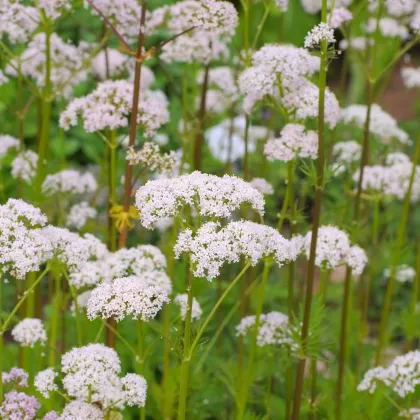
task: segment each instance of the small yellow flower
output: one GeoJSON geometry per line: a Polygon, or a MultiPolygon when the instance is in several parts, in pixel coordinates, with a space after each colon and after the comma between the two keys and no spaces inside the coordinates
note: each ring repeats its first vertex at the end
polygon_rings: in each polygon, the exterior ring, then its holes
{"type": "Polygon", "coordinates": [[[131,229],[134,227],[134,220],[139,219],[139,214],[135,206],[130,205],[128,212],[124,212],[122,205],[115,205],[111,208],[110,213],[111,217],[115,220],[117,230],[121,232],[124,228],[131,229]]]}

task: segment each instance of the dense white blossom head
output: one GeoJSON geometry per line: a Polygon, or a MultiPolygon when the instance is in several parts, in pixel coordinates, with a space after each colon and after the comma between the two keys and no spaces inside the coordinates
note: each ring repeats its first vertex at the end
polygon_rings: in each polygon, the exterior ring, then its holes
{"type": "MultiPolygon", "coordinates": [[[[347,234],[334,226],[321,226],[318,231],[316,250],[315,264],[320,268],[331,269],[338,267],[346,257],[350,251],[350,242],[347,234]]],[[[312,235],[312,232],[308,232],[305,238],[305,251],[307,258],[309,258],[312,235]]]]}
{"type": "MultiPolygon", "coordinates": [[[[416,276],[416,271],[414,268],[404,264],[404,265],[397,266],[394,270],[396,271],[393,275],[395,279],[396,280],[401,283],[413,282],[416,276]]],[[[388,268],[384,270],[384,276],[388,278],[391,277],[391,273],[393,272],[393,268],[388,268]]]]}
{"type": "MultiPolygon", "coordinates": [[[[293,342],[291,336],[288,316],[280,312],[271,312],[260,315],[257,338],[257,345],[261,347],[268,345],[276,345],[280,346],[284,345],[289,346],[293,346],[293,342]]],[[[251,315],[243,318],[240,323],[236,328],[237,336],[245,336],[249,334],[254,330],[256,321],[256,315],[251,315]]]]}
{"type": "Polygon", "coordinates": [[[351,166],[360,161],[362,152],[362,148],[358,141],[350,140],[346,141],[335,143],[332,150],[334,158],[334,162],[332,166],[335,174],[339,174],[345,172],[347,168],[351,166]]]}
{"type": "MultiPolygon", "coordinates": [[[[399,128],[395,119],[390,115],[381,109],[380,105],[373,104],[371,108],[370,127],[370,132],[376,136],[383,143],[388,144],[393,138],[403,144],[407,144],[411,143],[408,134],[399,128]]],[[[351,105],[341,111],[341,120],[346,124],[353,124],[359,128],[363,129],[365,122],[367,113],[367,109],[366,105],[351,105]]]]}
{"type": "Polygon", "coordinates": [[[311,49],[320,47],[322,42],[324,41],[328,44],[334,44],[335,42],[334,31],[327,23],[321,22],[311,30],[308,33],[305,38],[304,44],[305,48],[311,49]]]}
{"type": "Polygon", "coordinates": [[[35,176],[36,175],[38,160],[38,156],[34,151],[29,150],[22,152],[16,156],[12,163],[12,169],[11,173],[14,178],[21,179],[25,181],[30,184],[35,176]]]}
{"type": "MultiPolygon", "coordinates": [[[[400,24],[397,20],[387,17],[379,19],[379,30],[382,36],[392,38],[400,38],[404,40],[408,38],[409,34],[408,28],[404,25],[400,24]]],[[[376,30],[377,22],[377,18],[370,18],[366,26],[366,33],[374,33],[376,30]]]]}
{"type": "Polygon", "coordinates": [[[362,381],[358,386],[358,391],[367,391],[370,393],[374,393],[378,385],[385,386],[396,393],[402,398],[405,398],[407,395],[415,392],[416,388],[420,383],[420,351],[413,351],[401,356],[397,356],[387,368],[381,367],[381,366],[371,369],[366,372],[362,381]]]}
{"type": "Polygon", "coordinates": [[[79,230],[86,224],[88,220],[97,217],[97,209],[90,207],[88,203],[84,201],[74,205],[70,209],[68,216],[67,214],[67,219],[66,223],[67,227],[72,228],[79,230]]]}
{"type": "Polygon", "coordinates": [[[262,194],[267,195],[272,195],[274,192],[273,186],[263,178],[254,178],[250,181],[250,185],[262,194]]]}
{"type": "Polygon", "coordinates": [[[36,344],[44,345],[47,339],[46,332],[41,320],[36,318],[26,318],[21,321],[12,329],[11,333],[14,340],[24,347],[32,347],[36,344]]]}
{"type": "Polygon", "coordinates": [[[20,145],[19,140],[12,136],[7,134],[1,134],[0,137],[0,159],[2,159],[10,150],[15,149],[13,150],[18,150],[20,145]]]}
{"type": "MultiPolygon", "coordinates": [[[[85,97],[76,99],[70,103],[65,111],[60,114],[60,126],[67,130],[72,126],[76,125],[79,116],[83,122],[84,129],[88,132],[94,132],[108,129],[112,130],[127,126],[132,105],[133,87],[133,83],[124,80],[108,81],[100,83],[93,92],[85,97]]],[[[167,106],[167,100],[163,93],[158,91],[143,92],[139,106],[137,117],[137,122],[144,130],[147,136],[153,135],[155,131],[168,121],[169,117],[167,106]]]]}
{"type": "Polygon", "coordinates": [[[4,205],[0,205],[0,217],[9,219],[10,221],[17,222],[22,222],[29,227],[34,227],[43,226],[48,222],[46,215],[38,208],[26,202],[21,199],[14,199],[10,198],[4,205]]]}
{"type": "Polygon", "coordinates": [[[79,419],[90,420],[103,420],[104,414],[100,408],[95,405],[79,400],[76,400],[69,403],[65,406],[61,415],[59,418],[61,420],[75,420],[79,419]]]}
{"type": "Polygon", "coordinates": [[[362,273],[368,261],[366,253],[363,249],[358,246],[352,246],[348,252],[345,258],[345,262],[352,270],[353,275],[358,276],[362,273]]]}
{"type": "Polygon", "coordinates": [[[408,88],[419,88],[420,86],[420,68],[408,67],[403,67],[401,70],[401,74],[404,85],[408,88]]]}
{"type": "Polygon", "coordinates": [[[141,376],[133,373],[130,373],[121,379],[122,391],[124,400],[127,405],[131,406],[144,407],[146,402],[147,388],[147,383],[145,379],[141,376]]]}
{"type": "Polygon", "coordinates": [[[34,381],[34,385],[38,392],[40,392],[45,398],[49,398],[51,392],[58,390],[58,386],[55,382],[55,378],[57,377],[57,373],[52,368],[48,368],[39,372],[35,377],[34,381]]]}
{"type": "Polygon", "coordinates": [[[332,12],[331,11],[330,20],[331,18],[330,24],[331,28],[338,28],[345,23],[349,22],[353,19],[353,15],[348,9],[341,7],[339,8],[334,8],[332,12]]]}
{"type": "MultiPolygon", "coordinates": [[[[179,294],[175,297],[174,302],[179,305],[182,320],[185,320],[188,310],[188,294],[179,294]]],[[[197,300],[193,298],[191,314],[191,320],[195,320],[200,318],[202,314],[202,310],[200,305],[197,300]]]]}
{"type": "Polygon", "coordinates": [[[2,372],[2,374],[1,378],[3,382],[3,384],[13,384],[14,386],[23,387],[28,387],[28,377],[29,377],[28,373],[24,370],[20,368],[13,368],[8,372],[2,372]]]}
{"type": "Polygon", "coordinates": [[[94,192],[97,188],[97,183],[93,175],[89,172],[82,173],[79,171],[70,169],[66,169],[54,174],[47,175],[42,185],[42,192],[46,195],[62,194],[75,195],[82,195],[94,192]]]}
{"type": "Polygon", "coordinates": [[[274,160],[289,161],[298,157],[316,159],[318,154],[318,134],[314,131],[310,130],[306,131],[305,126],[298,124],[287,124],[282,130],[279,138],[268,140],[264,148],[264,152],[268,159],[269,160],[274,160]]]}
{"type": "Polygon", "coordinates": [[[170,179],[161,179],[153,181],[149,181],[136,192],[136,206],[139,210],[141,223],[147,228],[152,228],[157,221],[179,215],[186,206],[194,208],[204,217],[229,218],[232,213],[240,208],[242,204],[248,203],[258,213],[263,214],[264,200],[262,195],[243,180],[233,176],[226,175],[222,177],[206,174],[196,171],[190,174],[170,179]]]}
{"type": "Polygon", "coordinates": [[[241,257],[255,265],[265,258],[272,258],[280,266],[294,258],[291,251],[289,242],[273,228],[248,221],[231,222],[226,227],[220,228],[219,224],[211,222],[204,224],[195,234],[189,229],[180,233],[174,248],[175,254],[178,259],[182,253],[188,253],[191,259],[193,272],[196,277],[205,277],[210,280],[220,275],[220,268],[226,263],[240,262],[241,257]]]}
{"type": "Polygon", "coordinates": [[[163,288],[157,285],[150,285],[143,281],[142,277],[131,276],[116,279],[110,283],[103,283],[93,290],[87,304],[87,312],[89,319],[101,318],[106,319],[113,318],[119,321],[127,316],[147,322],[154,318],[165,303],[169,302],[167,294],[163,288]]]}
{"type": "Polygon", "coordinates": [[[116,352],[112,349],[101,344],[92,344],[82,347],[74,348],[63,355],[61,361],[61,368],[63,375],[62,383],[65,390],[68,395],[82,401],[95,403],[99,403],[105,408],[111,405],[115,404],[116,408],[121,408],[124,402],[119,374],[121,370],[120,361],[116,352]]]}

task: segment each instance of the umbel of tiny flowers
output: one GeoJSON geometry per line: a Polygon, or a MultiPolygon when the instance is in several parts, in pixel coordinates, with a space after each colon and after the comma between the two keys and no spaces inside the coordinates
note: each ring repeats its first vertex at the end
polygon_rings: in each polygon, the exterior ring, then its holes
{"type": "Polygon", "coordinates": [[[264,213],[264,200],[262,195],[246,182],[239,178],[227,175],[219,177],[196,171],[188,175],[183,175],[177,178],[149,181],[136,192],[136,207],[138,208],[142,225],[150,230],[159,220],[179,216],[185,208],[190,207],[198,212],[201,217],[229,218],[233,212],[240,209],[241,205],[247,203],[257,212],[261,215],[264,213]]]}
{"type": "Polygon", "coordinates": [[[32,347],[38,343],[44,345],[47,339],[47,335],[44,327],[40,319],[32,318],[26,318],[21,321],[12,329],[11,333],[14,340],[24,347],[32,347]]]}
{"type": "MultiPolygon", "coordinates": [[[[257,345],[261,347],[268,345],[274,345],[279,346],[283,345],[289,347],[293,347],[293,341],[291,337],[290,328],[289,317],[281,312],[271,312],[260,315],[257,339],[257,345]]],[[[256,315],[250,315],[243,318],[240,323],[236,328],[236,332],[238,336],[245,336],[250,333],[251,333],[254,328],[256,320],[256,315]]]]}
{"type": "Polygon", "coordinates": [[[89,320],[97,318],[108,319],[112,318],[119,321],[127,316],[131,315],[133,319],[139,319],[146,322],[154,318],[162,307],[164,303],[168,303],[169,299],[164,289],[157,285],[149,285],[143,281],[142,277],[130,276],[132,277],[118,278],[110,283],[103,283],[93,290],[87,302],[87,312],[89,320]]]}
{"type": "Polygon", "coordinates": [[[37,412],[41,406],[35,397],[30,396],[23,392],[12,391],[5,394],[4,399],[0,407],[0,417],[5,420],[9,420],[20,419],[30,420],[35,418],[37,412]]]}
{"type": "Polygon", "coordinates": [[[310,49],[317,47],[321,47],[320,46],[323,41],[329,44],[334,44],[335,42],[334,31],[326,22],[322,22],[316,26],[309,32],[305,38],[304,47],[310,49]]]}
{"type": "Polygon", "coordinates": [[[10,383],[14,386],[23,387],[27,387],[28,385],[28,376],[29,376],[27,372],[20,368],[13,368],[8,372],[3,372],[2,374],[2,378],[3,384],[10,384],[10,383]]]}
{"type": "Polygon", "coordinates": [[[47,175],[42,185],[42,191],[45,195],[50,196],[56,194],[81,195],[94,192],[98,186],[94,176],[88,172],[82,173],[76,170],[63,170],[55,174],[47,175]]]}
{"type": "Polygon", "coordinates": [[[242,257],[254,266],[263,259],[271,258],[280,266],[296,258],[289,241],[282,236],[273,228],[252,222],[242,220],[237,222],[232,222],[221,228],[220,224],[212,222],[207,223],[200,227],[195,234],[189,228],[180,233],[174,248],[175,255],[178,259],[182,253],[188,254],[191,261],[194,277],[206,277],[209,281],[220,275],[220,268],[226,263],[232,263],[239,262],[242,257]]]}
{"type": "MultiPolygon", "coordinates": [[[[175,297],[174,302],[180,306],[181,320],[185,321],[188,309],[188,295],[186,294],[180,294],[175,297]]],[[[202,310],[200,305],[194,297],[193,300],[191,312],[191,319],[193,320],[197,320],[201,317],[202,313],[202,310]]]]}
{"type": "MultiPolygon", "coordinates": [[[[416,276],[416,271],[414,268],[404,264],[397,267],[396,266],[395,273],[395,280],[396,280],[401,283],[413,282],[416,276]]],[[[384,270],[384,277],[389,278],[391,275],[391,270],[392,269],[388,268],[384,270]]]]}
{"type": "Polygon", "coordinates": [[[37,374],[34,380],[34,386],[45,398],[49,398],[51,392],[58,390],[58,386],[55,383],[55,378],[57,377],[57,373],[51,368],[42,371],[37,374]]]}

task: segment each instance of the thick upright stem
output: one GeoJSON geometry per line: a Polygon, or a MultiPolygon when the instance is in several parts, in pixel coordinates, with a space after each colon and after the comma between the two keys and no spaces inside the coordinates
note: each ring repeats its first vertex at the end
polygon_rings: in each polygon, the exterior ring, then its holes
{"type": "Polygon", "coordinates": [[[410,317],[407,335],[406,348],[406,352],[410,352],[412,348],[412,344],[414,333],[413,328],[416,324],[416,320],[417,306],[419,296],[420,284],[420,243],[419,241],[417,252],[416,271],[416,275],[413,284],[412,294],[411,298],[410,309],[410,317]]]}
{"type": "Polygon", "coordinates": [[[51,330],[49,336],[49,367],[55,368],[58,350],[57,342],[59,322],[60,309],[62,302],[61,287],[60,274],[56,273],[54,276],[55,281],[54,284],[54,290],[53,311],[51,321],[51,330]]]}
{"type": "MultiPolygon", "coordinates": [[[[321,59],[319,81],[319,98],[318,121],[318,155],[317,176],[314,211],[311,240],[310,253],[307,271],[306,286],[306,295],[305,299],[303,323],[301,337],[305,352],[309,333],[309,327],[313,294],[313,287],[315,271],[315,261],[318,232],[320,222],[322,195],[324,179],[325,149],[325,111],[324,107],[325,103],[326,76],[327,70],[327,43],[323,41],[321,47],[321,59]]],[[[293,420],[299,419],[303,386],[306,357],[304,356],[298,361],[292,416],[293,420]]],[[[326,22],[327,1],[322,0],[322,21],[326,22]]]]}
{"type": "MultiPolygon", "coordinates": [[[[141,6],[140,29],[138,36],[134,79],[133,98],[130,118],[129,141],[129,148],[134,146],[137,130],[137,118],[139,106],[140,95],[142,60],[142,56],[145,38],[145,32],[144,34],[146,16],[147,0],[142,0],[141,6]]],[[[126,160],[124,187],[123,210],[126,214],[129,209],[132,190],[133,168],[126,160]]],[[[128,226],[124,225],[120,231],[118,248],[124,248],[127,242],[128,226]]]]}
{"type": "Polygon", "coordinates": [[[116,226],[111,216],[111,209],[116,203],[116,150],[117,146],[116,141],[116,134],[115,130],[110,132],[109,139],[108,171],[108,204],[109,208],[108,219],[108,230],[109,228],[108,237],[108,246],[111,252],[116,250],[116,241],[117,237],[116,226]]]}
{"type": "Polygon", "coordinates": [[[390,275],[387,286],[385,300],[381,316],[379,331],[378,345],[375,360],[375,365],[380,364],[382,351],[384,347],[386,339],[386,332],[394,285],[396,274],[396,270],[400,260],[406,236],[406,229],[408,220],[411,198],[411,194],[417,167],[420,157],[420,136],[419,134],[417,141],[415,152],[412,163],[413,166],[410,178],[408,189],[405,197],[403,209],[392,258],[392,263],[390,275]]]}
{"type": "Polygon", "coordinates": [[[202,152],[204,140],[205,121],[206,107],[206,102],[209,79],[209,75],[210,65],[206,64],[204,72],[204,78],[201,93],[199,113],[198,116],[199,124],[195,138],[194,146],[193,161],[193,166],[194,170],[201,170],[202,162],[202,152]]]}
{"type": "Polygon", "coordinates": [[[252,336],[250,352],[248,360],[247,370],[241,388],[239,403],[238,414],[237,418],[241,420],[244,418],[249,391],[253,379],[254,363],[257,350],[257,342],[260,319],[263,307],[265,292],[270,266],[268,262],[265,262],[264,268],[257,304],[255,323],[252,336]]]}
{"type": "Polygon", "coordinates": [[[37,169],[36,188],[37,196],[40,196],[42,184],[45,173],[45,161],[48,141],[50,134],[51,106],[52,97],[51,86],[51,36],[52,30],[48,21],[45,24],[45,80],[41,106],[41,128],[38,146],[38,162],[37,169]]]}

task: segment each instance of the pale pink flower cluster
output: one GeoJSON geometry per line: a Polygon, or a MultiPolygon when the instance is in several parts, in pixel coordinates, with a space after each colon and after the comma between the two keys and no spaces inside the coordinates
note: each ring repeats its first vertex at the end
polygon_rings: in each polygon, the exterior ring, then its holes
{"type": "Polygon", "coordinates": [[[405,398],[407,395],[415,392],[416,388],[420,383],[420,351],[413,351],[401,356],[397,356],[387,368],[381,367],[381,366],[371,369],[366,372],[362,381],[358,386],[358,391],[367,391],[370,393],[374,393],[378,385],[385,386],[398,394],[401,398],[405,398]]]}
{"type": "Polygon", "coordinates": [[[332,12],[331,13],[330,20],[331,18],[330,24],[331,28],[335,29],[352,20],[353,19],[353,15],[348,9],[341,7],[339,8],[334,8],[332,12]]]}
{"type": "Polygon", "coordinates": [[[28,150],[18,154],[12,163],[12,169],[11,174],[13,178],[21,179],[30,184],[35,176],[36,175],[38,160],[38,156],[34,151],[28,150]]]}
{"type": "MultiPolygon", "coordinates": [[[[179,294],[175,297],[174,302],[179,305],[180,309],[181,317],[182,320],[185,320],[188,310],[188,294],[179,294]]],[[[191,320],[195,320],[200,318],[202,314],[202,310],[201,307],[196,298],[193,298],[191,313],[191,320]]]]}
{"type": "Polygon", "coordinates": [[[14,137],[7,134],[4,134],[0,135],[0,159],[1,159],[12,149],[18,150],[20,145],[19,140],[14,137]]]}
{"type": "Polygon", "coordinates": [[[385,3],[387,11],[391,16],[398,18],[406,16],[412,14],[415,10],[416,4],[416,0],[386,0],[385,3]]]}
{"type": "MultiPolygon", "coordinates": [[[[71,96],[73,87],[87,78],[88,72],[84,68],[84,63],[86,59],[86,46],[84,43],[77,46],[64,42],[56,33],[52,33],[50,38],[51,50],[51,82],[56,94],[61,95],[67,98],[71,96]]],[[[30,41],[27,48],[20,57],[21,71],[27,77],[35,79],[36,84],[40,87],[44,87],[45,83],[46,61],[46,52],[45,54],[46,42],[45,33],[38,33],[30,41]]],[[[17,76],[17,68],[18,64],[15,60],[5,68],[10,75],[17,76]]]]}
{"type": "Polygon", "coordinates": [[[275,160],[288,161],[298,158],[296,157],[316,159],[318,154],[318,134],[314,131],[310,130],[306,130],[304,126],[300,124],[287,124],[282,130],[279,138],[268,140],[264,148],[264,154],[267,156],[268,160],[275,160]]]}
{"type": "MultiPolygon", "coordinates": [[[[261,347],[268,345],[273,345],[293,347],[293,339],[292,341],[288,316],[280,312],[271,312],[264,314],[260,314],[257,337],[257,345],[261,347]]],[[[245,336],[252,333],[255,327],[256,319],[255,315],[243,317],[240,323],[236,328],[236,332],[238,336],[245,336]]]]}
{"type": "Polygon", "coordinates": [[[45,195],[50,196],[56,194],[77,195],[81,195],[94,192],[97,188],[97,183],[93,175],[89,172],[83,173],[77,170],[66,169],[54,174],[47,175],[42,185],[42,191],[45,195]]]}
{"type": "MultiPolygon", "coordinates": [[[[94,132],[108,129],[113,130],[127,126],[132,104],[133,88],[133,84],[124,80],[108,81],[99,84],[93,92],[85,97],[76,99],[72,101],[64,112],[60,115],[60,126],[67,130],[72,126],[76,126],[78,117],[82,118],[84,129],[88,132],[94,132]]],[[[137,122],[144,129],[146,136],[152,136],[154,132],[169,120],[169,114],[167,108],[168,103],[166,98],[162,92],[154,91],[148,91],[143,93],[139,106],[137,118],[137,122]]]]}
{"type": "Polygon", "coordinates": [[[12,329],[11,333],[14,340],[24,347],[32,347],[38,343],[44,345],[47,339],[47,335],[44,327],[41,320],[36,318],[26,318],[21,321],[12,329]]]}
{"type": "Polygon", "coordinates": [[[86,224],[88,220],[97,217],[97,210],[94,208],[89,206],[88,202],[81,202],[76,204],[71,207],[67,217],[66,223],[67,227],[72,228],[79,230],[86,224]]]}
{"type": "Polygon", "coordinates": [[[89,420],[104,420],[104,414],[102,410],[96,406],[80,400],[76,400],[67,404],[64,408],[62,414],[58,417],[54,417],[62,420],[74,420],[78,419],[89,420]]]}
{"type": "Polygon", "coordinates": [[[221,228],[218,223],[210,222],[205,224],[194,233],[189,228],[179,234],[174,250],[177,259],[184,253],[188,254],[192,263],[192,269],[195,277],[205,277],[210,281],[219,275],[221,267],[226,263],[232,263],[239,262],[242,258],[254,265],[266,258],[272,258],[280,266],[294,258],[289,241],[282,236],[273,228],[248,221],[241,220],[237,222],[232,222],[221,228]]]}
{"type": "Polygon", "coordinates": [[[24,369],[18,368],[13,368],[8,372],[3,372],[2,375],[2,380],[4,384],[12,383],[15,386],[23,387],[27,387],[28,385],[28,373],[23,370],[24,369]]]}
{"type": "MultiPolygon", "coordinates": [[[[371,109],[370,128],[370,132],[376,136],[379,140],[385,144],[388,144],[393,138],[403,144],[410,144],[411,142],[407,133],[398,127],[396,120],[390,115],[384,111],[382,109],[378,104],[373,104],[371,109]]],[[[366,105],[351,105],[341,111],[341,120],[346,124],[353,124],[359,128],[363,129],[365,122],[367,113],[367,109],[366,105]]]]}
{"type": "MultiPolygon", "coordinates": [[[[409,30],[405,25],[401,24],[396,20],[388,17],[384,17],[379,20],[379,27],[380,33],[385,37],[396,38],[400,38],[405,41],[409,36],[409,30]]],[[[366,26],[366,33],[373,33],[376,31],[377,19],[375,18],[370,18],[366,26]]]]}
{"type": "Polygon", "coordinates": [[[324,40],[327,44],[333,44],[337,41],[334,36],[334,30],[326,23],[322,22],[309,31],[305,38],[304,43],[305,48],[309,49],[318,48],[324,40]]]}
{"type": "Polygon", "coordinates": [[[38,0],[37,6],[41,13],[43,12],[48,19],[55,20],[59,17],[65,12],[70,9],[72,5],[70,0],[38,0]]]}
{"type": "Polygon", "coordinates": [[[267,195],[272,195],[274,192],[273,186],[263,178],[254,178],[250,181],[250,185],[262,194],[267,195]]]}
{"type": "Polygon", "coordinates": [[[4,400],[0,407],[0,417],[5,420],[30,420],[34,419],[38,410],[41,406],[35,397],[26,394],[22,392],[12,391],[4,395],[4,400]]]}
{"type": "Polygon", "coordinates": [[[144,186],[140,187],[136,194],[136,206],[139,210],[141,223],[148,229],[152,228],[158,220],[180,215],[186,206],[194,208],[204,217],[229,218],[234,211],[240,209],[241,205],[247,203],[260,214],[264,214],[264,200],[262,195],[243,180],[234,176],[225,175],[221,177],[202,173],[196,171],[190,174],[170,179],[161,179],[147,182],[144,186]]]}
{"type": "Polygon", "coordinates": [[[9,41],[13,44],[27,42],[32,34],[38,26],[40,18],[39,13],[34,7],[24,6],[19,2],[11,0],[3,0],[0,4],[0,37],[7,35],[9,41]]]}
{"type": "Polygon", "coordinates": [[[156,284],[150,285],[143,281],[142,277],[131,276],[129,277],[118,278],[109,283],[103,283],[93,290],[87,303],[87,314],[89,319],[94,319],[99,318],[106,319],[113,318],[119,321],[130,315],[134,319],[138,319],[147,322],[154,318],[165,303],[169,302],[168,296],[164,289],[156,284]]]}

